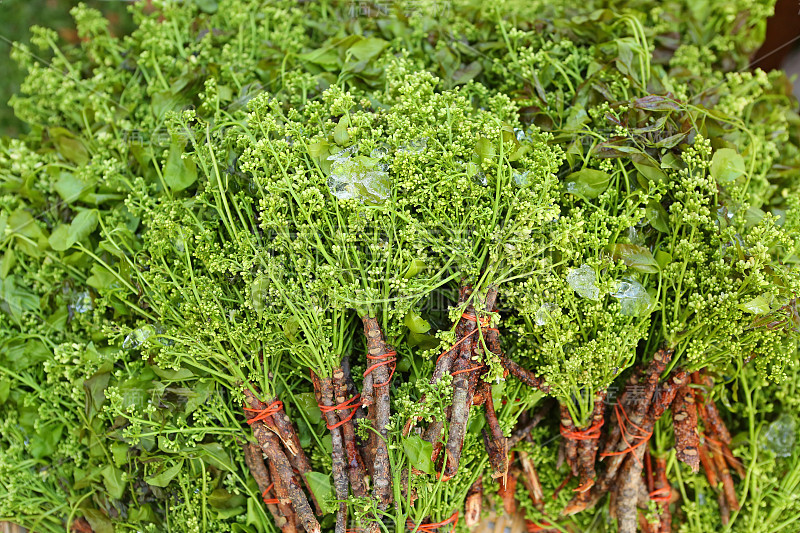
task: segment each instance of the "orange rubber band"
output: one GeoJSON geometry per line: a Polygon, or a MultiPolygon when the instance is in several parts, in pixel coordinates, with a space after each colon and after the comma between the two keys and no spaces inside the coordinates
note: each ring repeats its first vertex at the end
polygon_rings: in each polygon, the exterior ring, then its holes
{"type": "Polygon", "coordinates": [[[455,531],[459,517],[459,512],[457,511],[447,519],[440,522],[416,525],[409,519],[406,524],[408,529],[413,531],[416,527],[416,531],[426,533],[436,530],[441,527],[452,523],[453,527],[452,531],[455,531]]]}
{"type": "Polygon", "coordinates": [[[364,378],[377,368],[383,365],[389,365],[391,369],[390,375],[386,381],[381,383],[374,383],[372,387],[382,387],[388,385],[390,382],[396,369],[396,351],[390,351],[381,355],[375,356],[368,354],[366,355],[367,359],[378,361],[366,369],[363,374],[364,378]]]}
{"type": "Polygon", "coordinates": [[[257,422],[263,421],[277,413],[283,409],[283,402],[276,400],[263,409],[255,409],[244,407],[244,411],[248,412],[257,413],[254,417],[247,420],[247,423],[251,425],[257,422]]]}
{"type": "Polygon", "coordinates": [[[341,426],[352,419],[356,412],[357,408],[361,406],[360,398],[360,394],[356,394],[353,398],[334,406],[317,405],[322,413],[334,412],[332,411],[351,409],[351,411],[349,415],[341,420],[337,423],[331,426],[326,423],[326,427],[331,430],[341,426]]]}
{"type": "Polygon", "coordinates": [[[534,523],[536,522],[530,520],[526,520],[526,531],[529,533],[537,533],[541,531],[545,531],[553,528],[553,524],[547,521],[544,521],[540,524],[534,523]]]}
{"type": "Polygon", "coordinates": [[[599,421],[583,430],[568,430],[562,425],[560,425],[560,432],[562,437],[573,440],[585,441],[590,440],[596,440],[600,438],[601,434],[601,429],[604,423],[604,419],[599,421]]]}
{"type": "Polygon", "coordinates": [[[272,483],[263,491],[262,496],[263,502],[268,505],[280,504],[280,500],[278,498],[274,498],[270,499],[266,498],[267,493],[273,488],[274,484],[275,483],[272,483]]]}
{"type": "MultiPolygon", "coordinates": [[[[631,422],[624,408],[619,404],[615,404],[615,413],[620,429],[621,436],[628,448],[617,452],[608,452],[599,454],[602,457],[624,455],[634,450],[647,443],[652,435],[652,431],[648,432],[639,426],[631,422]],[[623,422],[623,419],[641,433],[641,435],[634,435],[628,430],[623,422]],[[630,434],[632,440],[637,439],[641,441],[635,444],[631,444],[626,436],[626,433],[630,434]]],[[[634,455],[634,459],[643,467],[640,459],[634,455]]]]}
{"type": "Polygon", "coordinates": [[[670,488],[666,487],[662,487],[649,493],[650,499],[655,502],[662,503],[669,502],[671,498],[671,492],[670,488]]]}
{"type": "MultiPolygon", "coordinates": [[[[445,355],[453,350],[469,338],[480,329],[485,329],[489,331],[494,331],[499,332],[499,328],[490,328],[486,327],[490,321],[489,317],[481,317],[481,326],[477,327],[466,334],[457,342],[451,346],[437,357],[436,364],[445,355]]],[[[465,319],[472,322],[477,322],[478,318],[474,315],[464,313],[460,316],[465,319]]]]}
{"type": "Polygon", "coordinates": [[[480,365],[465,369],[464,369],[457,371],[451,373],[451,377],[461,373],[471,372],[471,371],[480,369],[484,367],[484,365],[480,365]]]}

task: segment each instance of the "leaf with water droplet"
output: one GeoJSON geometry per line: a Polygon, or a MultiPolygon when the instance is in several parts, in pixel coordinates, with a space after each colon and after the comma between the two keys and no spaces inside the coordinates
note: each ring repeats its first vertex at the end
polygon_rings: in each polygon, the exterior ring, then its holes
{"type": "Polygon", "coordinates": [[[623,280],[618,282],[615,292],[611,293],[611,296],[620,300],[621,308],[621,314],[628,316],[644,316],[650,313],[654,306],[654,300],[642,284],[634,280],[623,280]]]}
{"type": "Polygon", "coordinates": [[[571,193],[586,199],[595,199],[607,189],[611,180],[611,176],[607,173],[599,170],[591,169],[582,169],[567,176],[565,181],[567,192],[571,193]]]}
{"type": "Polygon", "coordinates": [[[660,203],[654,200],[650,200],[647,205],[645,210],[646,218],[652,227],[661,232],[667,233],[669,232],[668,215],[666,211],[660,203]]]}
{"type": "Polygon", "coordinates": [[[596,275],[594,269],[587,264],[583,264],[579,268],[570,269],[566,279],[571,288],[582,297],[594,300],[599,300],[599,289],[596,284],[596,275]]]}
{"type": "Polygon", "coordinates": [[[657,273],[659,270],[659,266],[649,249],[641,246],[623,243],[616,243],[612,249],[612,256],[616,259],[621,259],[627,265],[640,272],[649,273],[657,273]]]}

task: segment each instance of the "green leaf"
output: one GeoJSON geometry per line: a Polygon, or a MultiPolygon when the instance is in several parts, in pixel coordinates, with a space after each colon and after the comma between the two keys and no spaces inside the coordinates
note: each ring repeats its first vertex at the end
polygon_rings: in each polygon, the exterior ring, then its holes
{"type": "Polygon", "coordinates": [[[482,161],[491,160],[495,155],[495,147],[493,143],[489,140],[482,137],[476,142],[475,149],[475,153],[479,156],[482,161]]]}
{"type": "Polygon", "coordinates": [[[588,199],[595,199],[607,189],[612,176],[605,172],[593,169],[582,169],[567,176],[565,181],[567,192],[588,199]]]}
{"type": "Polygon", "coordinates": [[[614,245],[612,252],[613,258],[623,260],[624,263],[635,270],[646,273],[655,273],[659,272],[659,266],[649,249],[641,246],[631,244],[619,243],[614,245]]]}
{"type": "Polygon", "coordinates": [[[107,515],[100,511],[95,509],[83,509],[84,518],[88,521],[92,529],[93,533],[114,533],[114,529],[112,521],[108,517],[107,515]]]}
{"type": "Polygon", "coordinates": [[[37,339],[22,339],[10,340],[3,346],[2,354],[7,362],[8,366],[14,371],[20,371],[49,359],[52,359],[53,355],[49,348],[41,341],[37,339]]]}
{"type": "Polygon", "coordinates": [[[164,178],[168,186],[174,191],[181,191],[192,185],[197,179],[197,169],[194,161],[190,158],[182,159],[183,148],[177,141],[173,140],[170,149],[164,171],[164,178]]]}
{"type": "Polygon", "coordinates": [[[59,424],[55,426],[51,425],[47,426],[42,426],[30,442],[30,452],[32,457],[39,459],[50,456],[55,453],[62,434],[64,429],[64,425],[59,424]]]}
{"type": "Polygon", "coordinates": [[[214,389],[214,384],[213,380],[202,379],[197,382],[191,394],[189,396],[184,411],[187,415],[191,413],[207,401],[214,389]]]}
{"type": "Polygon", "coordinates": [[[666,211],[660,203],[654,200],[650,200],[647,205],[645,211],[646,218],[652,227],[661,232],[667,233],[669,232],[668,215],[666,211]]]}
{"type": "Polygon", "coordinates": [[[314,393],[300,393],[294,395],[297,406],[305,413],[310,423],[316,425],[322,420],[322,415],[316,400],[314,393]]]}
{"type": "MultiPolygon", "coordinates": [[[[22,318],[23,313],[30,311],[40,311],[40,301],[38,297],[25,286],[18,285],[16,276],[10,275],[4,279],[0,279],[0,310],[4,311],[10,315],[15,321],[19,322],[22,318]]],[[[38,341],[28,341],[37,345],[42,344],[38,341]]]]}
{"type": "Polygon", "coordinates": [[[648,180],[658,182],[665,181],[667,177],[663,170],[657,167],[634,161],[633,163],[635,168],[648,180]]]}
{"type": "Polygon", "coordinates": [[[729,148],[723,148],[716,151],[713,155],[709,171],[712,177],[719,183],[728,183],[734,181],[745,173],[745,165],[744,160],[741,155],[734,150],[729,148]]]}
{"type": "Polygon", "coordinates": [[[427,321],[423,319],[417,314],[410,310],[409,310],[405,316],[404,321],[404,325],[409,328],[410,331],[414,333],[425,333],[430,330],[430,325],[427,321]]]}
{"type": "Polygon", "coordinates": [[[84,210],[78,213],[71,222],[69,232],[69,236],[74,242],[78,242],[87,237],[96,227],[98,223],[98,211],[94,209],[89,210],[84,210]]]}
{"type": "Polygon", "coordinates": [[[311,489],[317,501],[322,505],[327,507],[327,512],[331,512],[334,510],[331,502],[333,499],[333,491],[330,476],[319,472],[308,472],[305,475],[311,489]]]}
{"type": "Polygon", "coordinates": [[[7,400],[9,396],[11,385],[10,379],[4,378],[0,378],[0,405],[3,405],[7,400]]]}
{"type": "Polygon", "coordinates": [[[407,270],[404,275],[403,274],[404,279],[410,279],[414,277],[421,272],[426,268],[426,263],[421,260],[417,259],[413,259],[407,270]]]}
{"type": "Polygon", "coordinates": [[[73,219],[69,226],[63,225],[59,225],[53,232],[48,240],[52,248],[57,251],[64,251],[68,249],[73,245],[89,236],[94,230],[98,223],[98,211],[93,209],[87,209],[79,212],[73,219]]]}
{"type": "Polygon", "coordinates": [[[217,12],[218,8],[218,2],[215,0],[195,0],[195,2],[200,9],[202,11],[206,13],[212,14],[217,12]]]}
{"type": "Polygon", "coordinates": [[[59,224],[51,234],[48,241],[52,249],[56,251],[65,251],[75,242],[70,242],[69,233],[69,226],[65,224],[59,224]]]}
{"type": "Polygon", "coordinates": [[[158,376],[163,379],[176,381],[185,380],[194,376],[193,372],[190,370],[185,368],[181,368],[177,370],[161,368],[156,365],[153,365],[149,368],[158,376]]]}
{"type": "Polygon", "coordinates": [[[71,204],[79,199],[93,188],[91,186],[86,184],[80,179],[73,174],[68,172],[62,172],[54,186],[56,191],[64,202],[71,204]]]}
{"type": "Polygon", "coordinates": [[[334,140],[338,145],[342,146],[348,142],[350,138],[348,131],[349,121],[346,117],[342,117],[337,124],[334,130],[334,140]]]}
{"type": "Polygon", "coordinates": [[[435,473],[435,469],[432,460],[433,447],[432,443],[425,441],[420,436],[413,435],[403,439],[403,448],[405,453],[408,458],[410,465],[419,470],[426,473],[431,474],[435,473]]]}
{"type": "Polygon", "coordinates": [[[83,386],[85,390],[86,398],[85,410],[88,418],[91,419],[99,412],[105,400],[105,390],[108,384],[110,377],[110,372],[96,373],[90,378],[84,381],[83,386]]]}
{"type": "Polygon", "coordinates": [[[129,445],[122,442],[114,442],[110,445],[110,449],[113,458],[115,466],[120,467],[127,463],[127,458],[129,449],[129,445]]]}
{"type": "Polygon", "coordinates": [[[348,48],[348,52],[361,61],[368,61],[376,57],[387,47],[389,43],[383,39],[372,37],[362,39],[348,48]]]}
{"type": "Polygon", "coordinates": [[[211,443],[207,444],[201,444],[197,446],[203,452],[202,457],[205,462],[221,470],[232,472],[234,471],[234,466],[227,451],[218,443],[211,443]]]}
{"type": "Polygon", "coordinates": [[[172,466],[164,470],[159,474],[144,480],[149,484],[158,487],[166,487],[170,482],[180,471],[184,461],[179,461],[172,466]]]}
{"type": "Polygon", "coordinates": [[[451,79],[453,85],[459,85],[464,84],[477,77],[482,71],[482,66],[478,61],[474,61],[459,68],[452,74],[451,79]]]}
{"type": "Polygon", "coordinates": [[[125,491],[126,485],[123,479],[123,471],[112,465],[108,465],[102,470],[103,482],[105,487],[111,497],[115,499],[121,499],[125,491]]]}
{"type": "Polygon", "coordinates": [[[754,314],[768,314],[771,310],[770,303],[770,299],[762,295],[747,302],[738,305],[739,308],[746,312],[754,314]]]}
{"type": "Polygon", "coordinates": [[[16,263],[16,255],[13,249],[9,246],[0,263],[0,278],[5,279],[14,267],[16,263]]]}
{"type": "Polygon", "coordinates": [[[62,135],[55,138],[54,141],[57,149],[65,158],[79,166],[85,165],[89,160],[89,153],[81,141],[74,138],[62,135]]]}
{"type": "Polygon", "coordinates": [[[657,263],[662,270],[665,266],[672,262],[673,258],[671,254],[663,250],[658,250],[655,255],[655,259],[657,263]]]}

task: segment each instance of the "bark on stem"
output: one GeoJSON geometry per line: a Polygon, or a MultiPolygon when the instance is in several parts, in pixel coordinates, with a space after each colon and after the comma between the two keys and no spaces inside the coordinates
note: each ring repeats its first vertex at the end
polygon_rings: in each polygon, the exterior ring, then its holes
{"type": "MultiPolygon", "coordinates": [[[[264,499],[271,483],[270,476],[267,467],[263,459],[261,448],[256,444],[247,442],[243,446],[245,462],[257,484],[260,493],[264,499]]],[[[281,529],[283,533],[289,533],[297,530],[292,523],[291,526],[286,517],[283,516],[278,508],[277,504],[265,502],[266,507],[272,516],[277,527],[281,529]]]]}
{"type": "MultiPolygon", "coordinates": [[[[346,421],[340,426],[347,462],[347,472],[351,490],[354,496],[363,497],[367,495],[367,488],[365,482],[365,470],[356,444],[355,433],[351,417],[356,415],[351,410],[337,410],[336,413],[340,421],[346,420],[349,416],[351,419],[346,421]]],[[[344,371],[340,368],[333,371],[333,387],[335,395],[336,404],[341,405],[351,398],[344,377],[344,371]]]]}
{"type": "MultiPolygon", "coordinates": [[[[379,364],[366,376],[373,375],[375,394],[375,404],[369,408],[375,410],[376,429],[380,437],[376,441],[374,460],[374,494],[378,501],[378,508],[385,511],[392,499],[391,484],[391,476],[387,444],[388,440],[388,428],[390,413],[390,374],[388,364],[379,364]]],[[[374,358],[369,361],[388,361],[393,350],[385,341],[383,333],[376,318],[365,316],[362,320],[369,354],[374,358]]]]}
{"type": "Polygon", "coordinates": [[[505,478],[509,469],[508,458],[508,451],[507,440],[503,433],[498,421],[491,392],[491,386],[487,383],[482,381],[480,386],[483,390],[485,415],[489,430],[488,434],[484,431],[483,435],[485,445],[489,458],[489,462],[492,467],[492,478],[505,478]]]}
{"type": "Polygon", "coordinates": [[[693,472],[697,472],[700,466],[699,443],[699,436],[697,430],[698,421],[696,405],[691,387],[685,386],[678,391],[672,407],[672,412],[675,440],[676,458],[690,466],[693,472]]]}
{"type": "MultiPolygon", "coordinates": [[[[335,411],[324,409],[323,413],[327,426],[330,431],[332,440],[332,472],[333,482],[336,498],[340,501],[336,517],[335,533],[345,533],[347,520],[347,504],[345,500],[348,498],[348,479],[346,469],[347,461],[345,455],[341,426],[338,426],[339,420],[335,411]]],[[[335,406],[332,377],[320,377],[311,371],[317,402],[321,405],[329,408],[335,406]]]]}
{"type": "MultiPolygon", "coordinates": [[[[303,527],[307,533],[320,533],[320,526],[316,519],[305,495],[295,480],[292,467],[283,450],[280,439],[259,420],[252,424],[253,433],[259,445],[275,469],[277,476],[273,476],[273,481],[278,485],[276,477],[280,477],[281,482],[285,485],[286,492],[303,527]]],[[[256,410],[264,410],[266,406],[250,391],[246,388],[244,392],[248,408],[256,410]]],[[[245,410],[247,418],[254,418],[254,415],[245,410]]],[[[279,493],[278,498],[282,498],[279,493]]]]}

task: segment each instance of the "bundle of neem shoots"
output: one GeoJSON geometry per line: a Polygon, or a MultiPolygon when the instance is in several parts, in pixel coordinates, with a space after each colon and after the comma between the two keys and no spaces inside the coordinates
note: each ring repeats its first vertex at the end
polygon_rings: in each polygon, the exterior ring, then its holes
{"type": "Polygon", "coordinates": [[[0,517],[36,531],[418,532],[475,530],[490,513],[524,516],[529,532],[796,531],[800,522],[799,380],[800,118],[785,75],[746,70],[772,6],[749,1],[713,6],[691,2],[587,2],[559,7],[540,2],[338,3],[228,1],[132,4],[137,29],[129,37],[112,36],[100,14],[81,5],[73,10],[82,45],[66,48],[49,29],[33,28],[35,51],[17,45],[12,54],[30,73],[12,106],[31,129],[19,139],[0,139],[2,258],[0,262],[0,517]]]}

